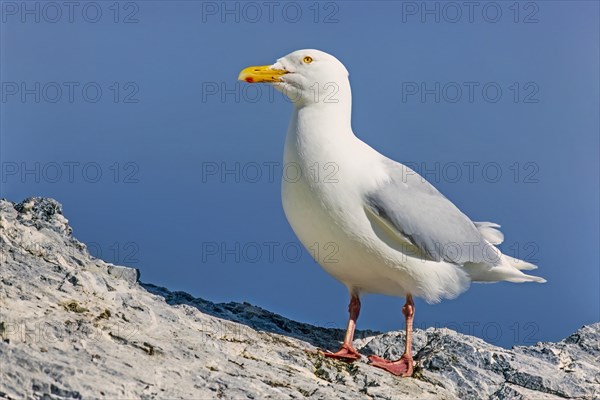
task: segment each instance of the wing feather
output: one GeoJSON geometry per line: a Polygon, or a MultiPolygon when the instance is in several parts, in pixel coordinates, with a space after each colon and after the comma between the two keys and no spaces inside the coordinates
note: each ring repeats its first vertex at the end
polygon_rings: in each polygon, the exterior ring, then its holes
{"type": "Polygon", "coordinates": [[[501,241],[501,233],[495,229],[496,224],[482,223],[479,227],[474,223],[432,185],[410,168],[391,160],[387,160],[391,179],[366,195],[365,202],[367,213],[391,230],[399,242],[409,242],[430,260],[450,262],[461,265],[465,263],[484,263],[490,265],[496,265],[498,261],[481,231],[482,229],[486,236],[493,236],[495,242],[501,241]]]}

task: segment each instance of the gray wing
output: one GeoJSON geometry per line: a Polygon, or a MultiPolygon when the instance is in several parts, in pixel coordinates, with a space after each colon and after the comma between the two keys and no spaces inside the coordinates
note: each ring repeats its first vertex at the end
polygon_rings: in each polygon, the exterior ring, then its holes
{"type": "Polygon", "coordinates": [[[474,263],[497,264],[498,260],[473,222],[427,181],[408,167],[390,160],[385,160],[391,176],[391,180],[365,196],[365,209],[369,217],[382,227],[398,241],[409,247],[402,246],[409,251],[416,251],[427,259],[438,261],[444,260],[455,264],[474,263]]]}

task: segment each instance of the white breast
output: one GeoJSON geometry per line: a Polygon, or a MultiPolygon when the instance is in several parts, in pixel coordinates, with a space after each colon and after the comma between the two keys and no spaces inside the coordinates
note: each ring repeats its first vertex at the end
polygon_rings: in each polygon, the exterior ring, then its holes
{"type": "Polygon", "coordinates": [[[379,155],[354,137],[356,141],[348,140],[342,152],[339,145],[320,145],[318,140],[304,141],[298,137],[293,120],[286,139],[284,162],[288,171],[301,171],[300,177],[295,173],[284,174],[282,182],[282,199],[284,211],[293,230],[306,249],[327,272],[347,286],[350,290],[403,296],[407,291],[402,283],[407,281],[398,262],[381,256],[381,243],[373,233],[364,211],[361,194],[365,185],[373,185],[379,173],[382,180],[386,176],[376,160],[366,160],[365,154],[379,155]],[[353,158],[352,146],[361,147],[362,158],[353,158]],[[361,183],[361,178],[367,170],[369,179],[361,183]]]}

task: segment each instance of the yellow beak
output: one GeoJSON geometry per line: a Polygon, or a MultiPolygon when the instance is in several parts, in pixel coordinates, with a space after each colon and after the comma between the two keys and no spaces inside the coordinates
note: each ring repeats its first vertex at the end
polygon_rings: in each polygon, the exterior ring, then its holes
{"type": "Polygon", "coordinates": [[[270,82],[281,82],[281,77],[289,71],[284,70],[270,69],[271,66],[267,65],[265,66],[253,66],[243,69],[238,76],[238,80],[244,81],[249,83],[270,82]]]}

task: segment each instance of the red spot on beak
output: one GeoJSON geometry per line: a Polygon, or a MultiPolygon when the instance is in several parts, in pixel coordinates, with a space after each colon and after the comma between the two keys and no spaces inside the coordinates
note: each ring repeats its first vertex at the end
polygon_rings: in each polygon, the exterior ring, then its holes
{"type": "Polygon", "coordinates": [[[255,82],[253,81],[255,80],[251,77],[247,77],[246,80],[246,82],[251,83],[255,82]]]}

